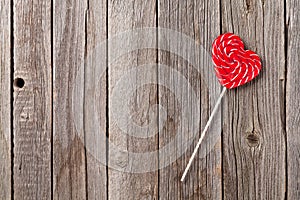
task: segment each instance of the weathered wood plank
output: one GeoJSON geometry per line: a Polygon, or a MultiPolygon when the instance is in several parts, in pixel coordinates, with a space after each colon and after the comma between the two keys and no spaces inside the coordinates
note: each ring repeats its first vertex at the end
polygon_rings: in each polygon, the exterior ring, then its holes
{"type": "Polygon", "coordinates": [[[155,156],[151,159],[147,160],[147,155],[138,160],[138,155],[146,154],[150,151],[155,151],[158,145],[156,136],[152,136],[157,133],[157,110],[155,106],[157,103],[157,89],[156,84],[157,70],[156,61],[157,51],[154,49],[139,49],[138,46],[146,41],[156,45],[156,36],[152,34],[148,35],[131,34],[130,31],[138,28],[152,27],[156,27],[156,1],[134,1],[112,0],[108,2],[108,33],[110,38],[121,34],[121,39],[117,43],[114,39],[108,44],[109,90],[109,155],[108,160],[110,167],[108,177],[109,177],[108,188],[109,199],[158,199],[158,175],[157,171],[149,172],[157,167],[158,161],[155,156]],[[154,84],[141,85],[146,80],[152,80],[154,84]],[[122,35],[123,31],[129,31],[127,34],[122,35]],[[116,56],[120,54],[125,50],[124,54],[120,56],[116,56]],[[132,47],[133,51],[126,52],[132,47]],[[122,97],[121,93],[127,95],[122,97]],[[140,173],[136,173],[141,169],[140,173]]]}
{"type": "Polygon", "coordinates": [[[86,42],[85,43],[86,30],[86,19],[87,1],[83,0],[77,0],[59,1],[54,1],[53,26],[53,36],[54,40],[53,55],[54,70],[53,83],[53,92],[54,96],[53,103],[53,174],[53,199],[86,199],[86,161],[84,143],[84,128],[83,124],[84,114],[83,108],[84,96],[84,57],[86,42]]]}
{"type": "Polygon", "coordinates": [[[12,186],[11,181],[11,117],[11,87],[11,50],[12,46],[11,41],[11,20],[12,16],[11,11],[11,3],[9,0],[5,0],[0,2],[0,36],[1,40],[0,47],[0,91],[1,89],[0,98],[0,194],[1,198],[6,199],[11,199],[12,186]]]}
{"type": "Polygon", "coordinates": [[[227,1],[221,1],[222,7],[222,31],[226,32],[230,31],[240,36],[243,40],[247,49],[251,49],[259,54],[262,58],[263,68],[261,74],[254,80],[251,83],[229,91],[223,100],[223,147],[224,199],[284,199],[285,193],[285,158],[286,160],[284,125],[281,123],[284,117],[280,111],[283,105],[281,98],[284,97],[283,89],[281,84],[282,72],[285,68],[284,53],[284,1],[256,1],[252,0],[242,1],[235,0],[227,1]]]}
{"type": "Polygon", "coordinates": [[[86,154],[87,176],[87,198],[96,200],[101,199],[107,199],[107,177],[106,162],[107,164],[106,155],[106,128],[107,92],[107,73],[106,69],[107,59],[107,45],[106,41],[107,33],[107,12],[106,14],[107,6],[107,0],[89,0],[87,16],[86,54],[85,58],[86,60],[84,86],[85,86],[84,93],[84,110],[85,144],[87,152],[86,154]]]}
{"type": "Polygon", "coordinates": [[[52,86],[51,82],[52,78],[51,57],[51,1],[31,0],[33,1],[14,1],[13,9],[14,13],[13,19],[14,21],[14,78],[20,78],[25,81],[25,85],[21,88],[22,80],[15,84],[14,91],[13,114],[14,152],[13,180],[14,184],[14,199],[51,199],[51,145],[52,119],[51,115],[52,107],[52,86]]]}
{"type": "MultiPolygon", "coordinates": [[[[160,149],[162,149],[179,135],[183,138],[173,145],[163,154],[159,155],[161,167],[168,164],[166,168],[160,170],[159,183],[159,193],[161,199],[222,199],[221,154],[221,117],[220,112],[216,115],[213,124],[199,150],[198,155],[194,162],[188,174],[184,183],[180,182],[181,176],[188,162],[188,161],[212,110],[217,97],[220,92],[220,86],[215,77],[210,55],[212,41],[220,34],[220,24],[219,1],[179,1],[160,0],[158,10],[158,25],[162,28],[172,29],[171,34],[166,34],[164,30],[159,30],[159,45],[164,47],[159,52],[159,64],[166,65],[168,69],[164,72],[159,70],[159,80],[161,85],[166,86],[170,85],[170,88],[160,87],[159,94],[159,102],[167,111],[166,121],[160,120],[160,127],[163,127],[159,139],[160,149]],[[186,35],[190,39],[182,38],[174,38],[173,34],[174,30],[186,35]],[[185,144],[187,138],[194,139],[191,144],[187,146],[187,151],[181,149],[185,144]],[[172,164],[170,157],[174,157],[176,154],[177,160],[172,164]],[[183,150],[184,156],[179,157],[183,150]],[[196,100],[192,99],[194,93],[196,100]],[[170,51],[163,51],[167,48],[170,51]],[[175,74],[180,73],[181,77],[175,74]]],[[[161,112],[159,117],[163,118],[161,112]]]]}
{"type": "Polygon", "coordinates": [[[287,82],[286,86],[287,92],[286,104],[287,108],[286,112],[287,122],[286,120],[287,142],[287,181],[288,179],[287,188],[287,199],[300,199],[300,134],[300,130],[299,126],[300,122],[300,115],[299,117],[300,109],[299,107],[300,103],[300,87],[299,82],[300,70],[299,72],[300,60],[299,56],[300,54],[300,40],[299,36],[300,30],[299,23],[300,25],[300,5],[299,1],[293,0],[287,0],[287,6],[286,4],[287,11],[286,22],[287,46],[287,82]]]}

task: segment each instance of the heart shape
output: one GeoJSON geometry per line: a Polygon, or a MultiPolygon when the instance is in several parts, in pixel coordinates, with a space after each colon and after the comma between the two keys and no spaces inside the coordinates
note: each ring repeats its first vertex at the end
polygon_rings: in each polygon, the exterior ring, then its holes
{"type": "Polygon", "coordinates": [[[216,75],[219,80],[220,84],[229,89],[235,88],[248,82],[255,78],[259,73],[261,69],[261,62],[259,56],[255,52],[248,50],[244,50],[244,45],[242,41],[238,36],[231,33],[225,33],[225,34],[218,36],[215,40],[213,44],[212,51],[212,57],[216,73],[216,75]]]}

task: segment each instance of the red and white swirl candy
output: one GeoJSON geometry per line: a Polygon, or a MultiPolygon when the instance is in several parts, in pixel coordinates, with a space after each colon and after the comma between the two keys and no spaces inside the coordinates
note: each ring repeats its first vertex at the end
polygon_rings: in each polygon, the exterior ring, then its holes
{"type": "Polygon", "coordinates": [[[212,51],[212,56],[216,74],[221,84],[222,85],[229,89],[237,87],[246,83],[250,81],[256,77],[259,73],[261,69],[261,62],[259,56],[254,52],[250,50],[245,50],[244,45],[241,39],[237,36],[231,33],[225,33],[225,34],[218,36],[215,40],[213,44],[212,51]]]}
{"type": "Polygon", "coordinates": [[[244,50],[244,45],[241,39],[237,36],[231,33],[227,33],[217,37],[213,43],[212,52],[213,61],[217,77],[218,77],[219,81],[224,87],[208,120],[198,142],[183,174],[180,181],[184,181],[186,175],[196,155],[200,145],[212,121],[213,116],[216,114],[217,109],[221,102],[221,100],[225,93],[227,89],[235,88],[248,82],[255,78],[259,73],[261,69],[261,62],[259,56],[255,52],[248,50],[244,50]]]}

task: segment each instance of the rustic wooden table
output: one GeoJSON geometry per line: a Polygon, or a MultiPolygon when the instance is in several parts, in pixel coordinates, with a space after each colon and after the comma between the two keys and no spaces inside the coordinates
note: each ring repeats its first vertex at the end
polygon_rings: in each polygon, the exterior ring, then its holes
{"type": "Polygon", "coordinates": [[[114,0],[68,0],[64,1],[36,0],[0,0],[0,89],[0,199],[138,199],[284,199],[295,200],[300,199],[300,94],[300,58],[300,3],[296,0],[227,0],[146,0],[142,1],[114,0]],[[221,87],[213,81],[212,64],[209,54],[214,38],[225,32],[233,32],[242,38],[247,48],[255,51],[262,57],[263,69],[259,77],[250,83],[227,92],[208,136],[213,135],[210,140],[204,143],[184,183],[180,182],[180,178],[212,108],[215,97],[221,92],[221,87]],[[186,149],[182,149],[187,138],[192,139],[186,149]]]}

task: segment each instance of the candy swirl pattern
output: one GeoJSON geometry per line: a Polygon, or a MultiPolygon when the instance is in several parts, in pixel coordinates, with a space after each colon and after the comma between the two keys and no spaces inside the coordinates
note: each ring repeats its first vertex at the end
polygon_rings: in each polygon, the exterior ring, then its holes
{"type": "Polygon", "coordinates": [[[215,67],[216,75],[219,80],[220,84],[229,89],[235,88],[244,84],[254,79],[259,73],[261,69],[261,61],[258,55],[254,52],[250,50],[245,50],[243,42],[240,37],[231,33],[226,33],[216,38],[213,43],[212,52],[212,59],[215,67]]]}

